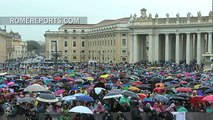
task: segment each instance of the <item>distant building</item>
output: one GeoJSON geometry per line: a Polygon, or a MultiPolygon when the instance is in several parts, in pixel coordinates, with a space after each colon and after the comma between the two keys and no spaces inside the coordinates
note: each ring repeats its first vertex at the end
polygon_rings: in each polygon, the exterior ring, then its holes
{"type": "Polygon", "coordinates": [[[212,40],[213,26],[213,15],[211,10],[208,16],[202,16],[200,11],[198,12],[196,17],[192,16],[191,13],[187,13],[186,17],[181,17],[177,12],[176,17],[171,17],[167,13],[165,18],[159,18],[157,13],[153,18],[151,14],[147,14],[145,9],[141,9],[141,13],[139,17],[135,14],[127,18],[123,18],[114,20],[104,20],[99,23],[95,24],[83,24],[77,25],[69,24],[61,26],[58,31],[46,31],[44,35],[45,39],[46,53],[45,51],[46,58],[50,59],[54,59],[56,54],[61,59],[69,60],[67,61],[72,62],[82,62],[86,61],[109,62],[119,63],[120,62],[128,62],[133,63],[138,62],[142,60],[146,60],[150,62],[167,61],[174,61],[178,64],[180,61],[184,61],[189,64],[192,60],[196,60],[198,65],[199,64],[204,61],[204,57],[201,55],[208,53],[208,55],[212,55],[213,51],[212,49],[213,44],[212,40]]]}
{"type": "Polygon", "coordinates": [[[21,35],[19,33],[11,31],[10,32],[6,32],[6,29],[0,29],[0,44],[1,42],[0,47],[0,63],[4,63],[5,61],[18,59],[24,57],[26,57],[26,53],[25,55],[27,48],[26,50],[27,46],[26,43],[21,40],[21,35]]]}
{"type": "Polygon", "coordinates": [[[46,57],[48,59],[54,59],[54,53],[57,51],[60,55],[59,54],[60,59],[68,60],[70,62],[85,62],[91,60],[99,62],[128,62],[129,60],[128,56],[129,52],[129,46],[128,42],[130,39],[129,33],[129,29],[127,27],[129,18],[120,18],[122,19],[110,20],[104,20],[101,22],[97,24],[90,24],[70,25],[72,24],[66,25],[62,25],[59,29],[58,31],[46,31],[45,33],[46,57]]]}

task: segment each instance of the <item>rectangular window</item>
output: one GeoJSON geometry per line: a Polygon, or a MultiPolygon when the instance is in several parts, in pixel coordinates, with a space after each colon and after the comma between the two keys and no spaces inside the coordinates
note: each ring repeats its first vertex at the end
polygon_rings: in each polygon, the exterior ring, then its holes
{"type": "Polygon", "coordinates": [[[73,53],[76,53],[76,50],[73,50],[73,53]]]}
{"type": "Polygon", "coordinates": [[[73,30],[73,32],[76,32],[76,30],[73,30]]]}
{"type": "Polygon", "coordinates": [[[122,39],[122,46],[126,46],[126,39],[122,39]]]}
{"type": "Polygon", "coordinates": [[[77,59],[77,57],[75,56],[73,56],[73,59],[77,59]]]}
{"type": "Polygon", "coordinates": [[[63,51],[66,53],[67,53],[67,50],[63,51]]]}
{"type": "Polygon", "coordinates": [[[84,30],[81,31],[84,32],[84,30]]]}
{"type": "Polygon", "coordinates": [[[73,47],[76,47],[76,41],[73,41],[73,47]]]}
{"type": "Polygon", "coordinates": [[[67,32],[66,28],[64,31],[65,32],[67,32]]]}
{"type": "Polygon", "coordinates": [[[122,34],[122,36],[126,36],[126,34],[122,34]]]}
{"type": "Polygon", "coordinates": [[[69,58],[66,56],[64,56],[64,59],[67,60],[69,58]]]}
{"type": "Polygon", "coordinates": [[[126,50],[122,50],[122,53],[126,53],[126,50]]]}
{"type": "Polygon", "coordinates": [[[64,47],[67,47],[67,41],[64,41],[64,47]]]}
{"type": "Polygon", "coordinates": [[[126,58],[122,58],[122,61],[126,61],[126,58]]]}
{"type": "Polygon", "coordinates": [[[85,47],[85,43],[86,42],[82,41],[82,47],[85,47]]]}
{"type": "Polygon", "coordinates": [[[73,39],[76,39],[76,37],[73,37],[73,39]]]}

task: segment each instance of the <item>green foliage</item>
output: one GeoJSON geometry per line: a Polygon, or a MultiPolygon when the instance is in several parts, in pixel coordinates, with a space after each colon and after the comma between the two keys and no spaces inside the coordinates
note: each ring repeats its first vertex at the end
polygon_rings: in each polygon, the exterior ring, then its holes
{"type": "Polygon", "coordinates": [[[28,41],[27,42],[27,50],[29,51],[33,51],[33,50],[37,51],[41,49],[41,45],[36,41],[32,40],[28,41]]]}

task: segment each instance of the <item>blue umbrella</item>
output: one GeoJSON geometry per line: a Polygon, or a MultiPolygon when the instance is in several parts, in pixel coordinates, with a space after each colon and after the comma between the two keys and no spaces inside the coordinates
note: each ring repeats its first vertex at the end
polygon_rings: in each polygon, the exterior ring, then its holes
{"type": "Polygon", "coordinates": [[[93,98],[87,95],[83,95],[85,96],[78,96],[77,95],[76,100],[78,100],[86,102],[93,102],[95,100],[93,98]]]}
{"type": "Polygon", "coordinates": [[[76,86],[74,86],[70,89],[73,90],[78,90],[80,89],[76,86]]]}
{"type": "Polygon", "coordinates": [[[166,96],[158,94],[153,98],[157,100],[157,101],[164,102],[168,103],[169,101],[169,100],[166,96]]]}

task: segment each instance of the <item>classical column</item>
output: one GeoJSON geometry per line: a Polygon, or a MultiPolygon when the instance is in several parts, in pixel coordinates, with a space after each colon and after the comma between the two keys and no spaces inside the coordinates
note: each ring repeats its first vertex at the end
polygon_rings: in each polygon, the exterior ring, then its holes
{"type": "Polygon", "coordinates": [[[187,35],[186,42],[186,63],[189,64],[190,62],[191,54],[191,52],[190,49],[191,51],[190,46],[190,42],[191,44],[190,40],[191,42],[190,37],[190,33],[185,34],[187,35]]]}
{"type": "Polygon", "coordinates": [[[154,53],[155,57],[155,61],[159,62],[159,35],[157,33],[155,36],[154,34],[154,38],[155,50],[155,55],[154,53]]]}
{"type": "Polygon", "coordinates": [[[208,33],[208,52],[212,54],[212,33],[210,33],[212,32],[208,33]]]}
{"type": "Polygon", "coordinates": [[[153,62],[153,56],[152,58],[153,54],[152,52],[153,48],[153,44],[152,40],[153,42],[152,38],[153,38],[152,34],[149,34],[148,39],[149,48],[148,51],[148,60],[149,62],[153,62]]]}
{"type": "Polygon", "coordinates": [[[176,34],[176,40],[175,53],[175,61],[178,65],[179,64],[180,58],[180,41],[179,34],[176,34]]]}
{"type": "Polygon", "coordinates": [[[133,60],[134,53],[134,49],[133,44],[134,46],[134,40],[133,39],[134,37],[133,36],[135,35],[131,34],[132,35],[132,39],[128,40],[131,42],[129,42],[130,44],[130,53],[128,53],[129,55],[129,62],[132,63],[133,63],[134,59],[133,60]]]}
{"type": "Polygon", "coordinates": [[[133,62],[138,62],[138,43],[137,34],[134,34],[133,41],[134,41],[133,45],[134,43],[133,47],[134,51],[134,56],[133,54],[134,58],[133,62]]]}
{"type": "Polygon", "coordinates": [[[201,62],[201,33],[197,33],[197,64],[200,64],[201,62]]]}
{"type": "Polygon", "coordinates": [[[168,61],[170,59],[169,56],[169,52],[171,52],[169,49],[170,45],[169,47],[169,41],[170,43],[169,38],[169,34],[165,34],[165,61],[168,61]]]}

